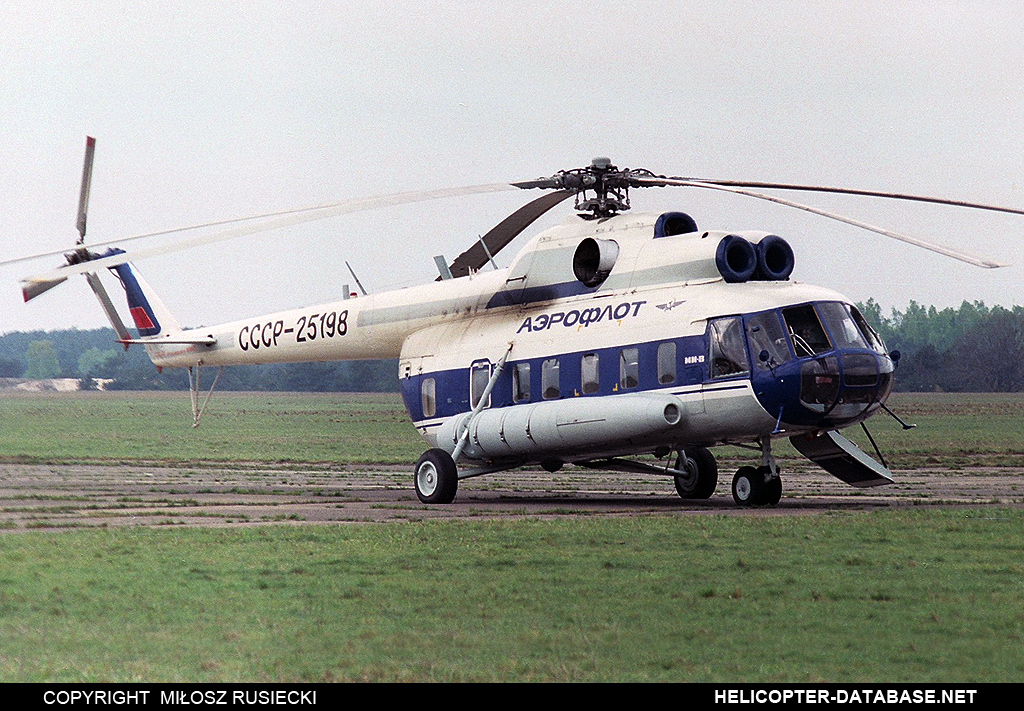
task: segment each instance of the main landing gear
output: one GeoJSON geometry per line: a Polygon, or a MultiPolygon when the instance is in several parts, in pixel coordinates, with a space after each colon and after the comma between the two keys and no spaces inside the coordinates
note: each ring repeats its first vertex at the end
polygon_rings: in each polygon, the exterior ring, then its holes
{"type": "Polygon", "coordinates": [[[456,465],[451,455],[443,449],[435,448],[427,451],[420,457],[415,469],[414,479],[417,496],[421,502],[429,504],[447,504],[452,502],[456,496],[458,485],[458,473],[456,465]]]}
{"type": "Polygon", "coordinates": [[[718,472],[717,463],[713,454],[707,448],[694,448],[685,450],[678,450],[674,453],[674,457],[670,462],[670,468],[682,473],[674,476],[675,488],[680,497],[686,499],[706,499],[713,495],[718,481],[718,472]]]}

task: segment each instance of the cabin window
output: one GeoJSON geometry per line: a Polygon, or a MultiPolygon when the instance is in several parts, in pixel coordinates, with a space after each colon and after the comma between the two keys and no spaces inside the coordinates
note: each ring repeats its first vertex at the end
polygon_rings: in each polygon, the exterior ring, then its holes
{"type": "Polygon", "coordinates": [[[628,389],[637,387],[639,383],[638,349],[633,347],[625,348],[620,351],[619,372],[619,387],[623,389],[628,389]]]}
{"type": "Polygon", "coordinates": [[[731,317],[711,321],[709,328],[711,378],[729,377],[746,374],[748,370],[748,364],[745,343],[743,336],[742,323],[739,317],[731,317]]]}
{"type": "Polygon", "coordinates": [[[435,389],[436,387],[434,378],[424,378],[421,382],[421,401],[422,413],[424,417],[433,417],[436,413],[436,394],[435,389]]]}
{"type": "Polygon", "coordinates": [[[812,305],[806,305],[788,308],[783,310],[783,316],[796,356],[800,358],[813,356],[831,349],[828,338],[812,305]]]}
{"type": "Polygon", "coordinates": [[[584,354],[581,363],[581,379],[582,393],[589,394],[599,391],[599,385],[598,355],[594,353],[584,354]]]}
{"type": "Polygon", "coordinates": [[[791,357],[784,330],[777,312],[771,311],[752,316],[747,319],[747,333],[749,345],[754,358],[754,366],[760,370],[768,370],[788,361],[791,357]]]}
{"type": "Polygon", "coordinates": [[[471,365],[471,400],[470,404],[471,408],[476,408],[480,402],[487,385],[490,379],[491,369],[489,361],[482,361],[471,365]]]}
{"type": "Polygon", "coordinates": [[[530,401],[530,364],[526,362],[522,363],[516,363],[512,371],[513,391],[513,402],[519,402],[530,401]]]}
{"type": "Polygon", "coordinates": [[[669,384],[675,382],[676,378],[676,342],[666,342],[658,345],[657,356],[658,382],[661,384],[669,384]]]}
{"type": "Polygon", "coordinates": [[[559,379],[559,361],[556,359],[549,359],[542,362],[541,381],[542,395],[544,399],[556,399],[560,396],[559,379]]]}

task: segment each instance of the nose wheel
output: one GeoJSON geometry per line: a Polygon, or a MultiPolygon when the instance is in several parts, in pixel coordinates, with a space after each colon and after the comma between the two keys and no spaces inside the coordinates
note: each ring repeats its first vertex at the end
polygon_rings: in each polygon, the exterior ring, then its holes
{"type": "Polygon", "coordinates": [[[781,499],[782,487],[781,477],[777,473],[773,474],[771,468],[764,466],[760,467],[744,466],[739,469],[734,476],[732,484],[732,492],[735,503],[740,506],[777,505],[781,499]]]}

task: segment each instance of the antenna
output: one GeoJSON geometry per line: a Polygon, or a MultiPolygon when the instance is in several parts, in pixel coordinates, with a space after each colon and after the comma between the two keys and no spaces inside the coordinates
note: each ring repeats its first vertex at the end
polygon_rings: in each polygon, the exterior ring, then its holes
{"type": "Polygon", "coordinates": [[[348,261],[345,261],[346,266],[350,272],[363,295],[367,295],[367,293],[348,261]]]}

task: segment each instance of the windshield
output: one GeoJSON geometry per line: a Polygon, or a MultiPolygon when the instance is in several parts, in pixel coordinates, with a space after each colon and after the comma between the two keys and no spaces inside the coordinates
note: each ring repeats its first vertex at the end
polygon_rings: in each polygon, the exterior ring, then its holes
{"type": "Polygon", "coordinates": [[[844,349],[855,348],[868,349],[868,345],[845,305],[837,302],[824,302],[817,305],[819,311],[828,328],[834,342],[835,347],[844,349]]]}
{"type": "Polygon", "coordinates": [[[784,308],[781,312],[771,311],[747,317],[747,335],[755,365],[761,369],[772,368],[794,357],[801,358],[813,357],[836,349],[858,349],[871,350],[881,355],[886,355],[885,347],[881,339],[855,307],[839,302],[820,302],[784,308]]]}
{"type": "Polygon", "coordinates": [[[796,356],[800,358],[813,356],[832,349],[831,345],[814,308],[810,303],[801,306],[791,307],[783,310],[783,316],[788,334],[791,340],[796,356]]]}

